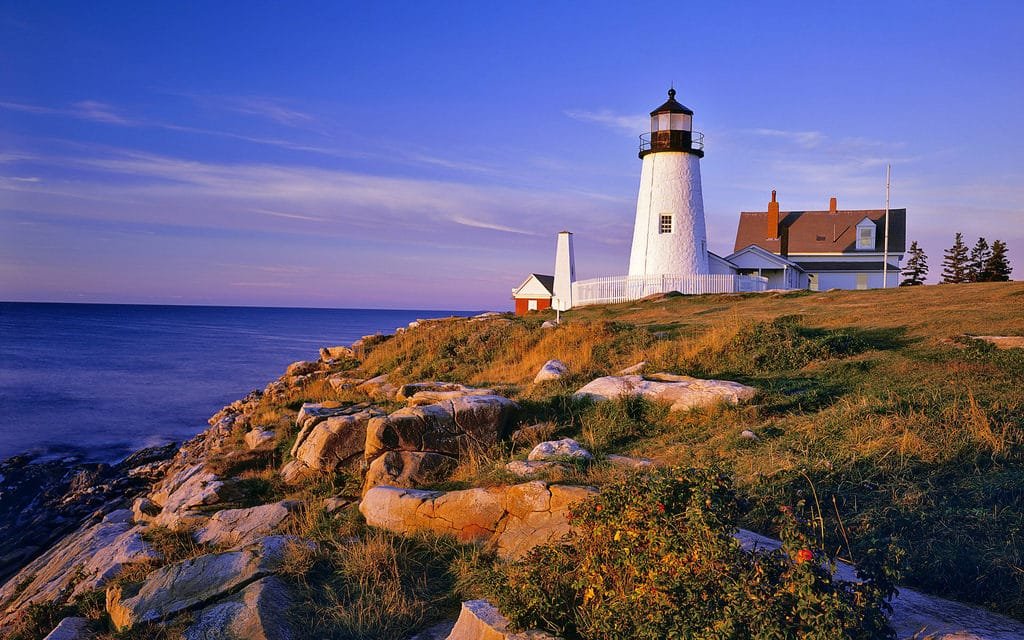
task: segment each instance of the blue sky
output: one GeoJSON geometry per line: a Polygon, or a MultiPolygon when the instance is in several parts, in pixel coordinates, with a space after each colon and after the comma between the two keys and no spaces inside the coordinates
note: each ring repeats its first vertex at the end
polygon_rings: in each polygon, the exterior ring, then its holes
{"type": "Polygon", "coordinates": [[[763,210],[774,187],[784,209],[822,209],[833,194],[844,209],[883,206],[885,163],[893,163],[892,206],[908,208],[909,236],[925,245],[935,277],[954,232],[1008,241],[1018,278],[1024,276],[1024,46],[1024,5],[1017,3],[872,2],[756,3],[158,3],[0,2],[0,299],[111,302],[420,308],[509,309],[509,290],[531,271],[551,272],[557,230],[574,231],[579,277],[621,274],[626,270],[640,165],[636,137],[672,82],[706,137],[703,187],[711,250],[731,253],[739,210],[763,210]]]}

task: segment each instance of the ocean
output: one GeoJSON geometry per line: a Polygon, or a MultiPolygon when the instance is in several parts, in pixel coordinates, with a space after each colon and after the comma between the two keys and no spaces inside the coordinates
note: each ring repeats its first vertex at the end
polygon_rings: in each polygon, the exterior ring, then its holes
{"type": "Polygon", "coordinates": [[[328,309],[21,303],[0,303],[0,461],[16,454],[31,453],[43,459],[58,457],[87,461],[113,462],[140,448],[190,438],[207,427],[206,419],[225,405],[279,377],[289,363],[298,360],[316,360],[320,346],[347,345],[367,333],[390,333],[416,319],[473,314],[465,311],[328,309]]]}

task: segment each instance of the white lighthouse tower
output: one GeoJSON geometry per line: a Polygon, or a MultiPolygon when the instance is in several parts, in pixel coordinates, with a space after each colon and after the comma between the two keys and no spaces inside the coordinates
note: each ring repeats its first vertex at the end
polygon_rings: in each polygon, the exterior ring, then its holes
{"type": "Polygon", "coordinates": [[[703,135],[692,131],[693,111],[676,101],[674,89],[669,89],[667,101],[651,113],[651,132],[641,136],[640,156],[642,167],[628,276],[696,275],[709,273],[699,161],[704,156],[703,135]]]}

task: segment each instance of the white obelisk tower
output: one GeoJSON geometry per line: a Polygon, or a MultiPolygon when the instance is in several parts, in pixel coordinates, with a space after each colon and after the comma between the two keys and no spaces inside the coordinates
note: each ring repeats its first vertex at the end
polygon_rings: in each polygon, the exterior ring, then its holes
{"type": "Polygon", "coordinates": [[[692,111],[675,100],[675,89],[669,89],[667,101],[651,113],[651,133],[643,135],[639,156],[642,160],[642,167],[628,276],[693,275],[708,273],[708,258],[699,161],[704,156],[703,135],[692,131],[692,111]]]}
{"type": "Polygon", "coordinates": [[[565,311],[571,309],[573,305],[572,294],[572,283],[576,280],[572,232],[567,231],[560,231],[557,240],[555,270],[553,284],[553,306],[560,311],[565,311]]]}

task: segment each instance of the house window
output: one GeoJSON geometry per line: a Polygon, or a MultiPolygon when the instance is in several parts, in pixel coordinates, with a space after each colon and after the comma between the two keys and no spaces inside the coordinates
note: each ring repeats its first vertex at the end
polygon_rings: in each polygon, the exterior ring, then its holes
{"type": "Polygon", "coordinates": [[[866,250],[874,249],[875,245],[875,229],[873,224],[869,226],[861,226],[857,227],[857,250],[866,250]]]}
{"type": "Polygon", "coordinates": [[[864,273],[857,273],[856,276],[856,290],[864,290],[868,289],[868,274],[864,273]]]}
{"type": "Polygon", "coordinates": [[[527,307],[529,311],[537,311],[538,309],[538,301],[535,299],[529,299],[528,302],[527,307]]]}
{"type": "Polygon", "coordinates": [[[660,214],[659,233],[663,234],[672,233],[672,224],[673,222],[671,214],[660,214]]]}

